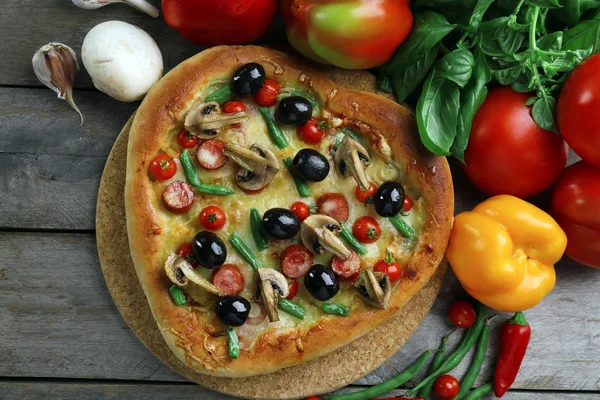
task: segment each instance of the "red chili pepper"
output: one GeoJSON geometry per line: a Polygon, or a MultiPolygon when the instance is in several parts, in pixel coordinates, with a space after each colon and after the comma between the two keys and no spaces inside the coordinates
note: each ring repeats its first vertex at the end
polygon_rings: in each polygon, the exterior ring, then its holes
{"type": "Polygon", "coordinates": [[[531,328],[527,322],[522,312],[517,312],[512,318],[504,323],[501,329],[499,340],[499,357],[494,376],[494,393],[497,398],[502,397],[508,390],[514,382],[521,366],[522,361],[525,355],[531,336],[531,328]]]}

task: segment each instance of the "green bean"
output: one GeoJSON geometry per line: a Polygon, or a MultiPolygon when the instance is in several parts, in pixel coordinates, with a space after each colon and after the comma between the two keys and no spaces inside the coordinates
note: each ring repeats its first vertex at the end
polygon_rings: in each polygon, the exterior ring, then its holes
{"type": "Polygon", "coordinates": [[[228,101],[233,99],[235,96],[231,89],[230,85],[226,85],[226,86],[212,93],[204,99],[206,103],[211,102],[217,102],[218,104],[222,104],[228,101]]]}
{"type": "Polygon", "coordinates": [[[227,329],[228,343],[229,357],[237,360],[240,354],[240,348],[238,336],[236,330],[232,327],[228,327],[227,329]]]}
{"type": "Polygon", "coordinates": [[[267,126],[268,131],[271,138],[273,142],[279,149],[283,149],[288,147],[289,143],[286,136],[281,129],[276,123],[273,119],[270,114],[269,108],[265,107],[259,107],[258,109],[264,120],[267,126]]]}
{"type": "Polygon", "coordinates": [[[322,306],[322,311],[327,314],[331,314],[338,315],[345,317],[349,316],[349,308],[345,306],[340,304],[330,303],[324,303],[322,306]]]}
{"type": "Polygon", "coordinates": [[[187,151],[183,150],[180,154],[179,158],[183,168],[188,181],[193,187],[197,187],[203,184],[202,183],[192,162],[192,159],[187,151]]]}
{"type": "Polygon", "coordinates": [[[252,268],[255,272],[259,268],[263,267],[262,263],[253,252],[247,243],[236,233],[232,233],[229,238],[229,241],[231,244],[240,254],[252,268]]]}
{"type": "MultiPolygon", "coordinates": [[[[441,365],[444,360],[445,353],[447,346],[448,338],[454,331],[451,332],[451,333],[443,337],[439,348],[439,352],[435,355],[432,361],[428,371],[428,375],[436,371],[441,365]]],[[[431,383],[422,388],[418,393],[417,397],[421,398],[426,399],[432,391],[434,382],[431,383]]]]}
{"type": "Polygon", "coordinates": [[[293,168],[292,161],[293,160],[289,157],[283,159],[283,161],[290,174],[291,174],[294,180],[297,190],[299,194],[302,198],[306,198],[311,196],[308,186],[305,181],[298,176],[293,168]]]}
{"type": "Polygon", "coordinates": [[[306,311],[304,307],[292,301],[286,299],[282,299],[279,301],[278,308],[281,310],[301,320],[304,320],[306,311]]]}
{"type": "Polygon", "coordinates": [[[251,230],[256,245],[259,251],[267,250],[270,246],[268,239],[261,227],[261,221],[262,219],[259,211],[255,208],[251,208],[250,213],[251,230]]]}
{"type": "Polygon", "coordinates": [[[349,229],[344,223],[340,221],[341,231],[340,235],[345,242],[351,247],[359,254],[363,256],[367,254],[368,252],[365,246],[359,242],[349,229]]]}
{"type": "Polygon", "coordinates": [[[172,298],[175,304],[179,306],[185,305],[187,304],[187,300],[183,291],[179,286],[174,285],[172,286],[171,286],[169,290],[172,298]]]}
{"type": "Polygon", "coordinates": [[[231,195],[235,193],[231,188],[225,186],[219,185],[205,184],[201,184],[195,187],[200,193],[205,194],[215,195],[222,196],[226,196],[231,195]]]}
{"type": "Polygon", "coordinates": [[[325,396],[322,397],[323,400],[367,400],[375,398],[391,391],[402,385],[415,377],[425,365],[431,354],[438,350],[427,350],[407,369],[398,375],[380,384],[376,385],[364,390],[348,394],[341,395],[325,396]]]}
{"type": "Polygon", "coordinates": [[[404,236],[409,240],[413,240],[416,234],[414,230],[409,223],[402,219],[400,215],[396,215],[396,216],[389,218],[390,221],[395,228],[404,236]]]}
{"type": "Polygon", "coordinates": [[[358,135],[355,131],[350,128],[346,127],[340,131],[346,136],[347,136],[356,141],[360,144],[370,153],[370,149],[369,147],[362,137],[358,135]]]}
{"type": "Polygon", "coordinates": [[[457,367],[474,345],[477,339],[480,335],[483,329],[487,311],[487,307],[477,301],[477,317],[475,323],[469,329],[463,337],[459,345],[446,359],[442,364],[434,373],[429,375],[414,388],[410,390],[407,394],[409,397],[422,388],[434,381],[440,376],[449,372],[457,367]]]}
{"type": "Polygon", "coordinates": [[[481,386],[477,388],[472,391],[465,397],[464,396],[464,400],[478,400],[482,398],[484,396],[491,394],[493,391],[493,387],[492,383],[488,383],[486,384],[481,386]]]}
{"type": "Polygon", "coordinates": [[[455,399],[456,400],[464,399],[464,398],[475,382],[481,370],[485,358],[489,335],[490,323],[495,317],[494,315],[486,320],[479,341],[475,355],[471,365],[460,383],[460,389],[455,399]]]}

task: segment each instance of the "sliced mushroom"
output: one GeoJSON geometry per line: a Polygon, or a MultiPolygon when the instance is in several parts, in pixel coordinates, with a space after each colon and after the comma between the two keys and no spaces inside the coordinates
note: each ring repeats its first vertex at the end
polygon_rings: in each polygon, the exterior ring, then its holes
{"type": "Polygon", "coordinates": [[[237,183],[241,188],[251,191],[258,190],[269,184],[280,169],[280,164],[275,154],[270,150],[258,144],[254,144],[248,149],[234,143],[228,143],[223,152],[227,156],[231,158],[241,166],[237,176],[237,183]]]}
{"type": "Polygon", "coordinates": [[[386,273],[376,272],[371,268],[362,271],[358,279],[355,281],[354,286],[365,302],[377,308],[386,309],[389,305],[391,294],[391,282],[389,277],[386,273]]]}
{"type": "Polygon", "coordinates": [[[267,268],[258,268],[258,287],[257,292],[260,292],[262,300],[266,308],[268,317],[270,322],[275,322],[279,321],[278,305],[281,298],[286,298],[289,294],[289,287],[286,278],[279,272],[273,269],[267,268]]]}
{"type": "Polygon", "coordinates": [[[200,104],[191,109],[187,115],[185,121],[185,128],[189,133],[202,139],[208,139],[213,138],[219,134],[223,127],[244,121],[248,119],[247,115],[244,111],[236,113],[226,114],[222,113],[219,104],[214,102],[200,104]]]}
{"type": "Polygon", "coordinates": [[[165,265],[165,271],[170,280],[176,285],[182,287],[186,287],[190,281],[201,287],[208,292],[219,296],[223,295],[222,291],[216,287],[206,279],[195,271],[189,262],[184,258],[172,253],[168,256],[165,265]]]}
{"type": "Polygon", "coordinates": [[[346,260],[351,256],[351,251],[347,248],[339,237],[341,231],[341,227],[337,221],[329,216],[319,214],[310,216],[303,221],[301,229],[301,239],[305,247],[316,254],[321,254],[326,250],[346,260]]]}
{"type": "Polygon", "coordinates": [[[342,141],[335,154],[335,160],[339,173],[345,178],[352,175],[363,191],[369,190],[369,181],[366,175],[365,171],[370,162],[368,151],[358,142],[346,135],[342,140],[342,141]]]}

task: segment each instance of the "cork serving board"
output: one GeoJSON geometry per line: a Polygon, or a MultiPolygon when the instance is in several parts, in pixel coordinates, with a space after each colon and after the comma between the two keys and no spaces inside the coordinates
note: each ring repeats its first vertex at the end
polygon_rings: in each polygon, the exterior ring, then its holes
{"type": "MultiPolygon", "coordinates": [[[[130,256],[125,217],[124,194],[127,144],[133,116],[120,133],[108,158],[100,184],[96,214],[97,240],[98,252],[102,269],[108,288],[115,303],[125,321],[136,335],[153,354],[175,371],[198,384],[218,392],[249,399],[296,399],[329,392],[345,386],[372,372],[398,351],[412,335],[429,311],[440,289],[448,265],[443,263],[427,285],[392,319],[347,346],[314,361],[265,375],[246,378],[222,378],[199,374],[181,362],[168,348],[159,331],[136,275],[130,256]]],[[[322,72],[340,85],[366,91],[376,92],[374,76],[362,71],[343,71],[335,69],[327,69],[322,72]]]]}

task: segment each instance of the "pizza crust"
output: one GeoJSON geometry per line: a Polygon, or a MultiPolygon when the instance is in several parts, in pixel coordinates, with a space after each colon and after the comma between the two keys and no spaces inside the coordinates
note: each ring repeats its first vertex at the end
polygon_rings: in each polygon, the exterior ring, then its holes
{"type": "Polygon", "coordinates": [[[406,108],[390,100],[368,93],[348,90],[334,84],[308,65],[284,53],[255,46],[235,47],[220,46],[203,52],[181,64],[163,78],[149,93],[136,114],[129,141],[125,200],[129,240],[134,266],[160,330],[167,344],[180,360],[198,372],[216,376],[241,377],[263,374],[311,360],[329,353],[366,333],[395,314],[421,289],[434,273],[442,260],[448,241],[453,215],[453,189],[449,167],[445,159],[429,154],[420,143],[413,114],[406,108]],[[404,167],[411,182],[419,189],[431,216],[419,237],[416,252],[405,269],[403,280],[393,293],[388,310],[374,310],[352,314],[347,318],[325,317],[311,331],[279,334],[274,331],[264,336],[249,350],[243,350],[238,361],[227,357],[227,343],[225,337],[212,337],[206,323],[212,316],[203,317],[202,312],[190,312],[190,307],[178,307],[172,302],[168,289],[170,283],[163,271],[163,261],[159,255],[164,246],[163,228],[157,210],[160,205],[148,175],[148,166],[160,149],[166,132],[176,123],[180,123],[202,89],[215,81],[227,82],[238,67],[249,62],[260,62],[269,76],[279,81],[307,85],[326,109],[343,117],[345,124],[353,125],[364,133],[387,138],[396,162],[404,167]]]}

